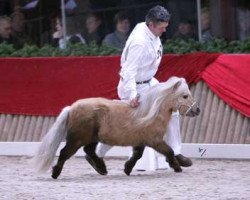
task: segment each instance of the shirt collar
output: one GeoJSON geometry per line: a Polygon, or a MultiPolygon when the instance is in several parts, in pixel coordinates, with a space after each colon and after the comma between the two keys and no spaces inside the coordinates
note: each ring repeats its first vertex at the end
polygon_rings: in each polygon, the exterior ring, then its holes
{"type": "Polygon", "coordinates": [[[156,40],[158,37],[154,35],[146,24],[147,23],[143,22],[143,26],[147,35],[149,36],[151,40],[156,40]]]}

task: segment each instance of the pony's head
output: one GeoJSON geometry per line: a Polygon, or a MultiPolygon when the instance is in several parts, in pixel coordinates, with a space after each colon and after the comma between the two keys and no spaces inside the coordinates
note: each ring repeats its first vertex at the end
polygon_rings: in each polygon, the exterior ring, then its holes
{"type": "Polygon", "coordinates": [[[186,83],[185,79],[182,78],[172,77],[173,80],[178,82],[175,82],[171,89],[172,89],[173,98],[175,103],[175,106],[173,107],[173,111],[177,111],[178,110],[181,115],[184,115],[192,117],[199,115],[200,111],[200,110],[197,103],[192,96],[187,83],[186,83]]]}
{"type": "Polygon", "coordinates": [[[197,104],[193,98],[186,82],[184,78],[175,77],[171,77],[165,82],[159,83],[152,87],[148,90],[141,94],[140,101],[140,106],[132,112],[132,117],[136,120],[138,124],[149,123],[156,118],[159,113],[165,112],[165,109],[169,109],[169,112],[178,111],[182,115],[184,115],[192,117],[198,115],[200,111],[197,104]]]}

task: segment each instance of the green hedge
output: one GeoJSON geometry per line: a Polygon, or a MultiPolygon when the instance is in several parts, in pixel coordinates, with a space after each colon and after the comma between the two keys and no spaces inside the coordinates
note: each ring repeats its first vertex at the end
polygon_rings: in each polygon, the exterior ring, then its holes
{"type": "Polygon", "coordinates": [[[99,47],[95,44],[88,45],[78,44],[72,44],[68,45],[68,48],[63,50],[49,45],[46,45],[40,48],[36,46],[26,45],[22,48],[17,50],[12,46],[14,45],[10,45],[3,43],[4,44],[0,44],[0,57],[38,57],[59,56],[87,56],[94,55],[92,56],[101,55],[116,55],[120,53],[117,49],[103,45],[99,47]]]}
{"type": "Polygon", "coordinates": [[[205,52],[209,52],[234,53],[249,53],[250,51],[250,36],[249,38],[242,41],[235,41],[227,42],[226,40],[213,38],[211,41],[202,43],[197,41],[191,40],[186,41],[180,40],[167,40],[164,45],[164,53],[176,53],[180,54],[196,52],[200,51],[205,52]]]}
{"type": "MultiPolygon", "coordinates": [[[[95,43],[88,46],[80,44],[70,44],[67,49],[63,50],[49,45],[46,45],[40,48],[36,46],[25,45],[23,48],[17,50],[11,45],[3,43],[0,46],[0,57],[37,57],[60,56],[90,56],[90,55],[94,56],[101,55],[99,56],[108,55],[118,55],[122,52],[118,49],[104,45],[98,47],[95,43]]],[[[177,54],[182,54],[196,52],[211,52],[234,53],[250,53],[250,38],[243,41],[235,41],[227,42],[226,40],[213,38],[210,42],[203,43],[193,40],[183,41],[185,40],[167,40],[163,46],[164,50],[164,54],[170,53],[177,54]]]]}

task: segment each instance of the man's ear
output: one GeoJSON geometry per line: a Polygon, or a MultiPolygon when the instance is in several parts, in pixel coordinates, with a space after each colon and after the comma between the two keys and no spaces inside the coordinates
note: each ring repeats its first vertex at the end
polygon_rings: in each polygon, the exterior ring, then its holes
{"type": "Polygon", "coordinates": [[[152,21],[151,20],[148,24],[148,27],[152,27],[154,25],[152,21]]]}

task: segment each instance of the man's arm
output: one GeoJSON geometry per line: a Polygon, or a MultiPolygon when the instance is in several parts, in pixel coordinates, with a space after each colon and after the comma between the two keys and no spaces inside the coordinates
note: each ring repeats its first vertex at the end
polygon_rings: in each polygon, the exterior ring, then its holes
{"type": "Polygon", "coordinates": [[[139,97],[137,96],[138,94],[136,88],[136,82],[135,78],[137,74],[138,67],[142,65],[143,59],[144,46],[140,44],[130,44],[129,49],[127,49],[127,53],[128,54],[124,55],[121,72],[120,74],[124,85],[124,89],[128,94],[129,92],[129,97],[130,105],[133,107],[137,107],[139,104],[139,97]]]}

